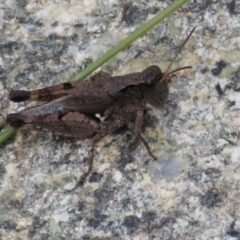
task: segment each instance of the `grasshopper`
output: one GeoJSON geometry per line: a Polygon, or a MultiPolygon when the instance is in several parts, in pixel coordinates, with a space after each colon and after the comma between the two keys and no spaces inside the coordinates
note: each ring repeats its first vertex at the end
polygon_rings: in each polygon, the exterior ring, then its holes
{"type": "MultiPolygon", "coordinates": [[[[158,66],[151,66],[141,72],[133,73],[122,76],[116,76],[112,77],[104,72],[99,72],[92,77],[89,81],[77,82],[66,82],[61,84],[32,91],[10,90],[9,99],[14,102],[29,101],[45,101],[45,104],[32,108],[28,108],[17,113],[7,114],[7,122],[13,127],[25,130],[37,130],[41,129],[55,132],[61,135],[73,137],[80,139],[92,138],[89,166],[87,170],[80,179],[80,182],[84,182],[86,177],[91,173],[94,155],[94,147],[97,142],[105,136],[113,132],[124,125],[127,125],[139,138],[145,146],[150,156],[155,160],[157,159],[151,151],[147,143],[141,135],[141,128],[144,110],[147,102],[155,107],[162,107],[168,99],[169,90],[168,83],[171,78],[173,73],[183,69],[190,68],[190,66],[180,68],[168,73],[172,63],[171,63],[164,74],[158,66]],[[103,121],[96,117],[97,112],[105,116],[103,121]]],[[[174,58],[173,62],[181,50],[194,31],[194,28],[184,42],[174,58]]]]}

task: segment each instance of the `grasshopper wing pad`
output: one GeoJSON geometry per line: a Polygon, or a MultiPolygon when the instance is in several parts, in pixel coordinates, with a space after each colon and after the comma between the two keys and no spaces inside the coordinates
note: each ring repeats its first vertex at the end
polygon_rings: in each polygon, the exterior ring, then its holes
{"type": "Polygon", "coordinates": [[[118,93],[126,88],[133,86],[138,86],[144,84],[150,85],[154,85],[161,79],[163,75],[161,69],[157,66],[153,65],[140,72],[133,73],[122,76],[116,76],[111,79],[115,79],[114,80],[110,82],[111,81],[104,82],[104,87],[106,91],[109,95],[114,97],[118,96],[118,93]]]}
{"type": "Polygon", "coordinates": [[[79,92],[78,89],[74,89],[71,94],[60,99],[59,98],[59,103],[60,103],[62,107],[72,111],[75,111],[88,114],[92,114],[101,113],[103,112],[114,103],[114,98],[110,97],[106,91],[104,90],[103,85],[101,82],[97,82],[90,87],[92,88],[85,88],[83,91],[79,92]]]}
{"type": "Polygon", "coordinates": [[[108,81],[104,82],[104,86],[103,86],[105,90],[109,95],[113,97],[117,97],[119,93],[123,90],[128,87],[133,86],[140,85],[138,84],[144,83],[144,80],[141,73],[131,73],[133,74],[129,74],[122,76],[117,76],[113,77],[112,81],[108,81]]]}

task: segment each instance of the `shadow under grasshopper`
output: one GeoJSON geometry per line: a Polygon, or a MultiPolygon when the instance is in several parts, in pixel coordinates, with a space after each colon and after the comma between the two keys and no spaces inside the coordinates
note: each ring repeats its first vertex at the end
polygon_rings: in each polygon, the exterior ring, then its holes
{"type": "MultiPolygon", "coordinates": [[[[150,156],[155,160],[157,159],[153,154],[148,144],[141,135],[141,129],[144,111],[146,107],[146,102],[155,107],[163,107],[167,100],[169,92],[168,83],[172,76],[173,72],[183,69],[190,68],[189,66],[177,69],[168,73],[171,63],[164,74],[158,66],[151,66],[141,72],[133,73],[122,76],[116,76],[112,77],[106,73],[100,72],[94,75],[89,81],[77,82],[68,82],[53,86],[31,91],[11,90],[9,94],[9,99],[15,102],[28,101],[47,101],[43,105],[23,110],[17,113],[7,114],[7,122],[10,126],[24,130],[37,130],[41,129],[54,132],[61,135],[73,137],[80,139],[92,138],[88,169],[82,176],[79,181],[83,183],[92,170],[94,154],[94,147],[97,142],[105,136],[125,125],[136,134],[145,146],[150,156]],[[104,115],[104,121],[102,121],[94,115],[98,113],[104,115]]],[[[184,42],[178,52],[179,53],[195,29],[193,29],[184,42]]],[[[175,55],[175,60],[178,54],[175,55]]]]}

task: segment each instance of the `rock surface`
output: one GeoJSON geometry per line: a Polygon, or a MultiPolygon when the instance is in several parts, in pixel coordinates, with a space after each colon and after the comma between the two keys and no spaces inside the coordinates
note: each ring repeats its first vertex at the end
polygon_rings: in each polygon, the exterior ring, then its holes
{"type": "MultiPolygon", "coordinates": [[[[144,136],[159,159],[154,163],[140,142],[130,131],[124,130],[108,136],[97,144],[94,169],[84,186],[75,188],[77,179],[86,170],[90,140],[80,141],[45,132],[27,132],[19,131],[16,136],[0,147],[0,236],[1,240],[12,239],[194,239],[240,239],[239,183],[240,171],[239,129],[240,125],[240,50],[240,4],[232,0],[196,3],[192,1],[140,39],[101,68],[112,75],[122,75],[136,71],[140,71],[153,64],[165,69],[179,46],[193,27],[197,26],[196,30],[172,68],[189,65],[194,67],[190,70],[185,70],[177,73],[178,79],[173,79],[170,88],[170,104],[160,111],[149,107],[143,124],[144,136]]],[[[71,80],[76,75],[85,67],[160,11],[167,7],[171,1],[118,1],[114,0],[100,1],[95,0],[81,1],[25,1],[8,0],[0,4],[0,121],[4,122],[7,114],[21,110],[32,104],[12,103],[8,100],[8,89],[35,89],[71,80]]]]}

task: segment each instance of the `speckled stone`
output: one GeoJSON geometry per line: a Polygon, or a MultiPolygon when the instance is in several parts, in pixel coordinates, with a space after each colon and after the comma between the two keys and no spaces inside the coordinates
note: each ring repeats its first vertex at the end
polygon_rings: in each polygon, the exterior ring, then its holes
{"type": "MultiPolygon", "coordinates": [[[[84,185],[76,188],[77,180],[87,168],[90,140],[80,141],[46,132],[18,132],[16,136],[0,147],[0,236],[1,240],[12,239],[130,239],[136,240],[181,239],[240,239],[239,181],[240,177],[240,152],[239,148],[240,108],[240,53],[239,49],[240,17],[240,5],[238,1],[192,1],[102,67],[103,70],[113,75],[122,75],[136,71],[140,71],[153,64],[165,69],[173,57],[178,47],[192,28],[197,25],[196,30],[173,65],[173,69],[182,66],[193,65],[192,69],[179,72],[170,85],[169,103],[162,111],[148,107],[143,126],[143,135],[159,159],[153,163],[144,147],[134,134],[127,130],[122,130],[106,137],[97,144],[93,172],[84,185]]],[[[173,1],[119,1],[115,0],[99,1],[95,0],[45,1],[5,0],[0,5],[0,121],[4,122],[6,115],[33,105],[29,103],[11,103],[8,99],[8,89],[34,89],[52,85],[70,80],[89,64],[167,6],[173,1]]]]}

